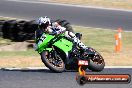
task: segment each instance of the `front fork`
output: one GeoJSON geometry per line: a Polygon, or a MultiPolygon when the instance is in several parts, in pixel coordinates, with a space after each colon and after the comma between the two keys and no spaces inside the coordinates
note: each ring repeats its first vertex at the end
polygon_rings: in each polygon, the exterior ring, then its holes
{"type": "Polygon", "coordinates": [[[54,47],[52,45],[51,57],[55,59],[57,58],[57,52],[56,52],[54,47]]]}

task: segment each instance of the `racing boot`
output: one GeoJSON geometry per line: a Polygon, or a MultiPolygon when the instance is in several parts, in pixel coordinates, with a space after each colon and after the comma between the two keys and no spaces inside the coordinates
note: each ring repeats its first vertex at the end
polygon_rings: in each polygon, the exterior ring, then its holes
{"type": "Polygon", "coordinates": [[[80,48],[84,51],[96,52],[95,49],[94,49],[90,47],[88,47],[81,42],[77,37],[74,37],[74,41],[78,46],[80,48]]]}
{"type": "Polygon", "coordinates": [[[77,37],[74,37],[73,40],[78,46],[81,50],[85,51],[89,48],[81,42],[77,37]]]}

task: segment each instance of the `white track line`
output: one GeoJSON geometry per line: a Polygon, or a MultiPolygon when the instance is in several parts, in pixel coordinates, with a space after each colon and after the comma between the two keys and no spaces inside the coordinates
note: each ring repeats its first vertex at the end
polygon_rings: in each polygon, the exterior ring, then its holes
{"type": "Polygon", "coordinates": [[[108,10],[119,11],[123,11],[132,12],[132,10],[119,9],[111,8],[100,7],[94,6],[87,6],[79,5],[67,4],[63,4],[54,2],[53,4],[53,2],[49,2],[48,0],[46,2],[40,1],[31,1],[17,0],[5,0],[8,1],[13,1],[18,2],[31,3],[39,3],[53,5],[57,5],[66,6],[75,7],[88,8],[99,9],[108,10]]]}
{"type": "Polygon", "coordinates": [[[20,68],[10,67],[12,68],[0,68],[0,69],[7,70],[38,70],[49,69],[46,67],[32,67],[20,68]]]}
{"type": "Polygon", "coordinates": [[[105,68],[132,68],[132,66],[105,66],[105,68]]]}
{"type": "MultiPolygon", "coordinates": [[[[117,29],[112,29],[108,28],[110,29],[104,28],[100,28],[94,27],[90,27],[82,26],[74,25],[72,26],[80,27],[84,28],[91,29],[104,30],[110,30],[117,31],[117,29]]],[[[127,31],[123,29],[123,32],[132,32],[131,30],[129,31],[127,31]]]]}
{"type": "MultiPolygon", "coordinates": [[[[99,28],[95,27],[97,28],[93,27],[82,26],[78,26],[73,24],[73,26],[86,28],[91,29],[92,29],[105,30],[109,30],[118,31],[115,29],[116,30],[104,28],[99,28]]],[[[24,20],[28,21],[29,20],[17,18],[12,17],[8,17],[0,16],[2,18],[6,18],[19,20],[24,20]]],[[[132,31],[128,31],[124,30],[124,32],[132,32],[132,31]]]]}
{"type": "MultiPolygon", "coordinates": [[[[46,67],[27,67],[25,68],[0,68],[0,69],[9,70],[40,70],[49,69],[46,67]]],[[[132,68],[132,66],[105,66],[105,68],[132,68]]]]}
{"type": "Polygon", "coordinates": [[[9,17],[1,16],[0,14],[0,18],[12,19],[19,20],[25,20],[27,19],[22,19],[13,17],[9,17]]]}

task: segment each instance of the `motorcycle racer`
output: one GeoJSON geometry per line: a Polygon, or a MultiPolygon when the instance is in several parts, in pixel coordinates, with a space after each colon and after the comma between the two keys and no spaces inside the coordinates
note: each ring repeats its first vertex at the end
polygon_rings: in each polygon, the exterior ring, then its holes
{"type": "MultiPolygon", "coordinates": [[[[78,47],[79,47],[84,50],[88,49],[86,48],[88,47],[84,45],[76,36],[73,32],[66,31],[66,29],[67,28],[63,27],[56,22],[52,22],[51,24],[50,17],[49,19],[46,15],[45,17],[40,17],[37,21],[38,26],[39,24],[38,28],[39,27],[35,32],[35,42],[38,43],[38,41],[40,37],[43,33],[44,32],[48,33],[52,35],[58,35],[64,33],[65,37],[67,37],[67,38],[72,40],[72,41],[78,45],[78,47]]],[[[35,50],[37,50],[38,46],[37,48],[37,44],[36,43],[35,46],[35,50]]]]}

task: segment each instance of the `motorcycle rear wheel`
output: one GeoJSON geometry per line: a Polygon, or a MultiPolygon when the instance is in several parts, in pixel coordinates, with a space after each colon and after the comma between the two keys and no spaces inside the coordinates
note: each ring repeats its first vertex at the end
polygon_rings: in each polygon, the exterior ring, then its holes
{"type": "Polygon", "coordinates": [[[47,66],[45,67],[48,67],[51,71],[59,73],[63,72],[65,69],[65,64],[61,57],[57,54],[56,58],[51,58],[52,56],[51,57],[52,53],[51,55],[48,51],[43,51],[41,54],[41,58],[42,62],[47,66]]]}
{"type": "Polygon", "coordinates": [[[89,64],[88,69],[93,71],[98,72],[102,71],[104,69],[105,63],[103,57],[99,54],[97,55],[95,55],[95,57],[89,60],[89,64]]]}

